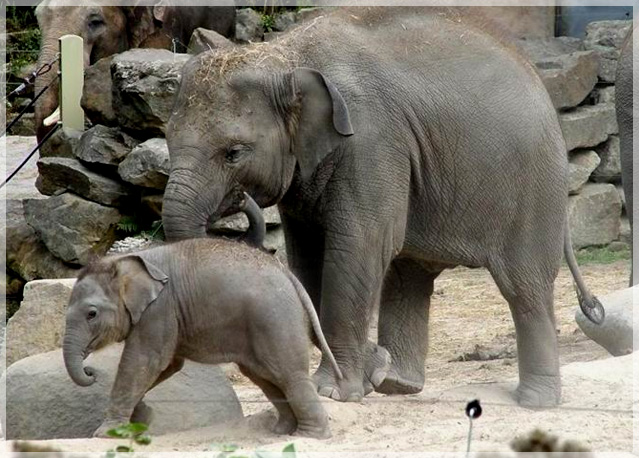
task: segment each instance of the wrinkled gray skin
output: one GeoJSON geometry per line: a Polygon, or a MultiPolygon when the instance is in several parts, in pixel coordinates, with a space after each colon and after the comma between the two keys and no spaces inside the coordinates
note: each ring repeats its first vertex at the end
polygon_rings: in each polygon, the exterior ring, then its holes
{"type": "MultiPolygon", "coordinates": [[[[620,143],[621,151],[622,181],[626,202],[626,210],[631,228],[631,235],[633,231],[633,165],[634,161],[633,148],[633,113],[635,109],[633,102],[633,35],[632,30],[624,43],[618,64],[615,87],[616,101],[616,111],[619,128],[620,143]]],[[[631,287],[639,282],[639,273],[632,267],[630,282],[631,287]]]]}
{"type": "Polygon", "coordinates": [[[220,72],[214,52],[196,56],[184,67],[182,84],[167,133],[172,169],[164,198],[163,220],[166,235],[172,240],[204,236],[207,221],[234,212],[240,190],[247,190],[262,208],[278,202],[284,225],[289,264],[320,308],[321,325],[345,377],[337,380],[325,358],[314,376],[320,394],[342,401],[357,401],[374,389],[387,394],[416,393],[423,389],[430,299],[434,281],[442,270],[459,265],[488,268],[510,306],[517,333],[520,381],[515,396],[525,406],[553,406],[559,403],[561,390],[552,287],[561,262],[566,217],[567,191],[565,145],[554,107],[534,68],[490,36],[454,17],[397,7],[341,9],[295,29],[274,42],[258,45],[254,59],[219,59],[228,68],[220,84],[214,77],[220,72]],[[368,340],[369,321],[379,299],[378,345],[368,340]],[[264,57],[283,49],[286,56],[264,57]]]}
{"type": "MultiPolygon", "coordinates": [[[[84,1],[82,6],[58,6],[71,3],[63,0],[45,0],[37,7],[36,12],[39,26],[42,32],[42,42],[38,63],[38,67],[53,60],[59,49],[58,39],[63,35],[72,34],[82,37],[84,41],[85,66],[89,66],[104,57],[138,47],[172,49],[172,38],[178,39],[177,52],[186,52],[185,46],[195,28],[202,27],[215,31],[226,36],[232,35],[234,28],[235,9],[232,0],[228,0],[228,6],[208,7],[182,7],[172,6],[166,1],[156,1],[154,6],[100,6],[98,2],[84,1]]],[[[58,105],[58,84],[55,82],[39,100],[35,110],[36,133],[40,141],[50,128],[42,125],[43,120],[53,113],[58,105]]],[[[36,93],[50,83],[56,75],[58,68],[57,63],[49,72],[36,80],[36,93]]]]}
{"type": "Polygon", "coordinates": [[[185,359],[208,364],[236,362],[244,374],[260,387],[280,413],[274,432],[325,438],[330,436],[328,418],[309,374],[309,344],[311,340],[309,321],[325,357],[332,361],[334,370],[339,370],[323,335],[311,300],[299,281],[272,256],[243,244],[226,240],[198,239],[160,246],[134,254],[105,258],[83,270],[72,292],[67,313],[63,352],[68,373],[77,384],[86,386],[95,382],[94,370],[83,367],[83,357],[112,342],[126,341],[105,419],[93,435],[104,438],[109,429],[130,421],[149,421],[149,408],[141,401],[145,393],[181,369],[185,359]]]}

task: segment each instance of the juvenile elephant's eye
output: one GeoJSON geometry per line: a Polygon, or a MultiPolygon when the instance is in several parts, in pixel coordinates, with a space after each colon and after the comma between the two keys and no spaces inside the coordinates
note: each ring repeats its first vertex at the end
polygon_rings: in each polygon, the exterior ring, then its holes
{"type": "Polygon", "coordinates": [[[87,314],[87,319],[90,320],[95,319],[97,315],[97,311],[95,310],[90,310],[87,314]]]}
{"type": "Polygon", "coordinates": [[[235,164],[239,161],[245,156],[252,152],[252,148],[247,145],[234,145],[227,150],[225,154],[225,159],[227,163],[235,164]]]}

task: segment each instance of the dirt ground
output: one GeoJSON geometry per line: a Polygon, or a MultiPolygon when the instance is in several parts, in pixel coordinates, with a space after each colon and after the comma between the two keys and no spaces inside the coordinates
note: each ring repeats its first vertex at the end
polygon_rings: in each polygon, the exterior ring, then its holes
{"type": "MultiPolygon", "coordinates": [[[[540,428],[567,440],[576,440],[595,451],[620,453],[632,451],[632,355],[620,358],[610,358],[606,351],[585,337],[575,324],[574,315],[577,303],[569,271],[563,267],[556,283],[556,311],[563,380],[563,403],[559,408],[547,410],[529,410],[517,406],[512,397],[517,378],[517,367],[514,329],[507,305],[486,270],[460,268],[446,272],[437,280],[430,322],[431,350],[426,362],[427,382],[422,394],[407,396],[387,396],[374,393],[360,403],[340,403],[325,399],[325,405],[330,415],[333,437],[327,441],[273,435],[269,429],[275,418],[271,406],[256,387],[233,371],[229,372],[246,417],[237,424],[158,436],[143,451],[201,452],[215,450],[217,444],[237,444],[244,450],[280,450],[292,440],[301,452],[333,452],[326,456],[356,456],[355,452],[367,452],[357,456],[386,456],[390,452],[444,452],[465,452],[469,424],[464,414],[465,402],[478,397],[484,406],[483,415],[474,423],[472,451],[508,451],[512,438],[540,428]],[[497,358],[483,361],[459,361],[473,352],[497,358]]],[[[610,264],[592,264],[581,267],[586,280],[598,296],[626,287],[629,268],[627,260],[610,264]]],[[[66,451],[106,451],[118,441],[105,439],[43,441],[66,451]]]]}

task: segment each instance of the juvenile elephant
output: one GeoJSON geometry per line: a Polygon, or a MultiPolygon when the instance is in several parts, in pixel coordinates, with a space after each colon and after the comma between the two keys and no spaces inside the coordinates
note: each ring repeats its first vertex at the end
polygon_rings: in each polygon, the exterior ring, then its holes
{"type": "MultiPolygon", "coordinates": [[[[85,66],[89,66],[104,57],[137,47],[164,48],[171,48],[175,39],[178,52],[185,52],[192,32],[199,27],[210,29],[226,36],[232,35],[234,28],[235,9],[233,0],[228,0],[225,7],[221,1],[216,7],[180,7],[164,0],[157,0],[145,3],[146,6],[101,6],[98,1],[80,6],[60,6],[71,4],[62,0],[44,0],[36,9],[38,23],[42,33],[42,42],[38,62],[38,66],[51,62],[58,51],[58,39],[65,34],[74,34],[82,37],[84,41],[85,66]]],[[[58,105],[58,84],[55,78],[58,68],[56,63],[49,72],[36,80],[36,94],[49,83],[53,84],[38,101],[35,110],[35,120],[38,139],[42,138],[50,128],[42,123],[46,118],[53,114],[46,124],[52,125],[59,118],[58,105]]]]}
{"type": "Polygon", "coordinates": [[[337,8],[273,41],[237,50],[201,53],[184,66],[181,86],[167,131],[172,170],[164,198],[163,218],[166,235],[173,240],[205,236],[206,221],[234,212],[239,191],[247,190],[261,207],[278,203],[284,224],[289,263],[319,307],[322,327],[345,377],[338,380],[325,358],[315,376],[320,394],[344,401],[357,401],[374,389],[387,394],[417,393],[423,388],[430,299],[435,278],[445,269],[460,265],[488,268],[509,304],[517,332],[520,381],[516,394],[521,405],[550,407],[560,402],[560,377],[552,291],[564,248],[579,287],[582,308],[595,322],[603,319],[603,311],[586,290],[575,264],[566,226],[567,184],[566,147],[553,105],[533,66],[474,23],[459,9],[337,8]],[[379,298],[378,345],[368,340],[369,319],[379,298]]]}
{"type": "Polygon", "coordinates": [[[96,380],[90,367],[83,368],[83,360],[88,354],[113,342],[126,341],[105,420],[94,435],[103,437],[110,428],[150,414],[142,400],[145,393],[180,370],[185,359],[208,364],[236,362],[244,374],[260,387],[280,414],[274,432],[325,438],[330,436],[327,414],[319,401],[316,389],[309,375],[309,320],[324,355],[339,375],[340,370],[325,340],[313,304],[300,282],[272,256],[241,243],[226,240],[198,239],[169,244],[130,254],[104,258],[82,269],[72,292],[67,312],[63,352],[66,369],[75,383],[86,387],[96,380]]]}
{"type": "MultiPolygon", "coordinates": [[[[626,202],[626,212],[629,219],[631,230],[631,241],[633,232],[633,165],[634,161],[633,146],[633,112],[639,108],[634,106],[633,99],[633,33],[631,30],[623,45],[617,68],[616,83],[616,113],[619,126],[620,145],[621,151],[622,181],[626,202]]],[[[639,282],[638,273],[632,265],[630,283],[631,287],[639,282]]]]}

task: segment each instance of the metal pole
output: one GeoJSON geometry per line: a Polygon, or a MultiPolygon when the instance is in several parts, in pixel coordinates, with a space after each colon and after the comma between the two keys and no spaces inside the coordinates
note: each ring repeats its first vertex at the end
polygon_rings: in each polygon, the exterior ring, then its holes
{"type": "Polygon", "coordinates": [[[84,54],[83,39],[75,35],[66,35],[59,38],[60,48],[60,66],[61,78],[60,85],[61,89],[60,98],[61,119],[64,130],[71,129],[80,131],[84,130],[84,113],[81,107],[81,99],[83,90],[84,78],[84,54]]]}

